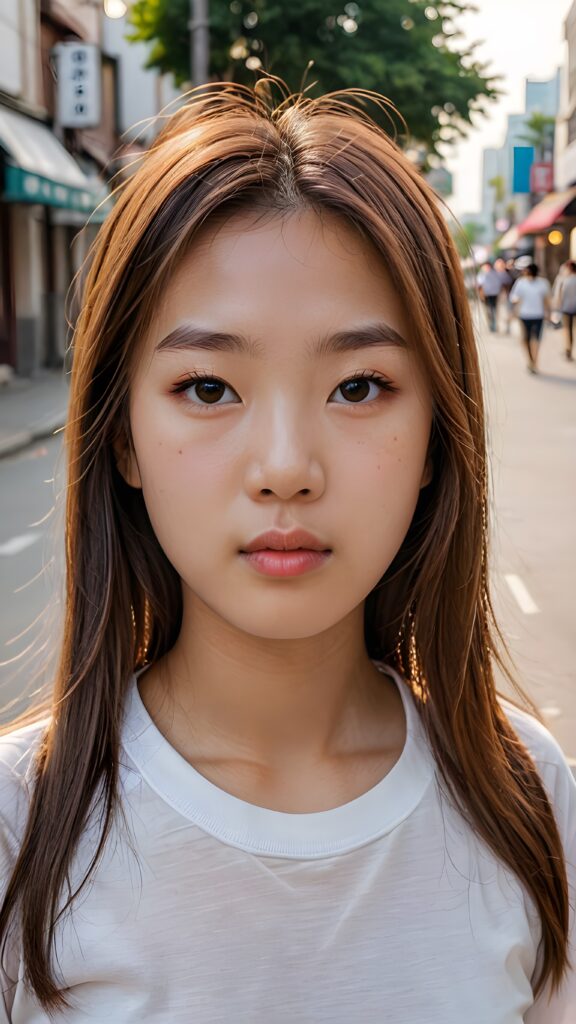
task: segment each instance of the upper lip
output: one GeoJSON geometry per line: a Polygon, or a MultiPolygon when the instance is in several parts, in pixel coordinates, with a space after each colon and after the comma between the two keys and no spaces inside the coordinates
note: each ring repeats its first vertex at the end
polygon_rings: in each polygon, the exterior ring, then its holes
{"type": "Polygon", "coordinates": [[[284,532],[277,530],[269,530],[259,535],[241,550],[248,553],[263,549],[284,550],[308,549],[310,550],[325,551],[329,550],[328,546],[312,534],[302,529],[296,529],[289,532],[284,532]]]}

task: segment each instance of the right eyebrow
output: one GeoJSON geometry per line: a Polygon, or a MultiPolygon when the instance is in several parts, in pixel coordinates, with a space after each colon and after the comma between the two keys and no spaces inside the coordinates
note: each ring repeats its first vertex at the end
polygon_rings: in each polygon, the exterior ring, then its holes
{"type": "Polygon", "coordinates": [[[155,352],[170,350],[195,349],[207,351],[221,351],[247,354],[254,357],[260,354],[261,346],[249,339],[241,335],[232,333],[208,331],[188,324],[184,324],[177,327],[164,337],[156,347],[155,352]]]}
{"type": "MultiPolygon", "coordinates": [[[[256,358],[262,355],[264,350],[261,344],[240,334],[224,332],[215,332],[197,327],[190,324],[182,324],[174,329],[160,341],[156,348],[156,352],[194,349],[204,351],[220,351],[243,354],[256,358]]],[[[376,346],[395,347],[405,350],[409,348],[407,340],[386,322],[373,322],[337,332],[319,339],[314,345],[309,346],[309,355],[317,357],[346,352],[376,346]]]]}

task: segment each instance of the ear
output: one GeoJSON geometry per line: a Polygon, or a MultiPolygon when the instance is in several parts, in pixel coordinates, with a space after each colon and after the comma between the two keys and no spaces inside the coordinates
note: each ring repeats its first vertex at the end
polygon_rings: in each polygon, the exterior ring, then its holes
{"type": "Polygon", "coordinates": [[[112,443],[115,460],[118,471],[126,483],[131,487],[141,489],[142,483],[135,453],[131,441],[127,439],[116,438],[112,443]]]}

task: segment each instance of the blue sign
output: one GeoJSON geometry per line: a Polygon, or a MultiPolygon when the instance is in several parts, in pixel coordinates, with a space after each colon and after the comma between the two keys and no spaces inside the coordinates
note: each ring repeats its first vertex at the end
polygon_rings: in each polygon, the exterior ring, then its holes
{"type": "Polygon", "coordinates": [[[530,194],[531,190],[530,185],[530,170],[534,160],[534,146],[515,146],[513,150],[513,193],[519,193],[530,194]]]}

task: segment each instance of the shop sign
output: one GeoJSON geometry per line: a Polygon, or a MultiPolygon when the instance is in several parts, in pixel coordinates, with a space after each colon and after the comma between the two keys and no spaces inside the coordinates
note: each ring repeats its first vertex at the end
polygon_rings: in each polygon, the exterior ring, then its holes
{"type": "Polygon", "coordinates": [[[78,128],[86,128],[99,126],[101,119],[101,66],[100,51],[95,44],[68,42],[58,44],[52,49],[56,59],[57,79],[57,120],[61,127],[78,128]]]}
{"type": "Polygon", "coordinates": [[[553,164],[550,162],[540,162],[532,164],[530,175],[531,192],[535,194],[544,194],[553,191],[553,164]]]}

